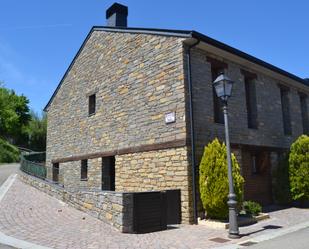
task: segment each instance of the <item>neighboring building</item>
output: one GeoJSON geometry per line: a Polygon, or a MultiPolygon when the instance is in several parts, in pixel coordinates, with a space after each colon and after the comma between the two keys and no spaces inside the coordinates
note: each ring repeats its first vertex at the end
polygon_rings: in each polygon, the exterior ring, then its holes
{"type": "Polygon", "coordinates": [[[289,148],[292,141],[303,133],[308,133],[308,125],[309,91],[308,82],[283,70],[194,31],[135,28],[126,28],[127,8],[116,4],[107,11],[108,27],[93,27],[45,108],[48,116],[47,141],[47,156],[48,178],[58,182],[66,188],[85,188],[97,190],[136,191],[170,189],[181,188],[182,216],[183,222],[193,222],[192,163],[191,151],[192,137],[190,133],[190,98],[189,85],[192,84],[192,103],[196,152],[197,169],[205,145],[216,137],[224,140],[224,127],[220,104],[212,89],[212,82],[221,70],[235,81],[232,96],[229,101],[230,133],[233,149],[241,165],[245,182],[245,199],[251,199],[267,204],[272,202],[271,176],[271,168],[276,165],[281,152],[289,148]]]}

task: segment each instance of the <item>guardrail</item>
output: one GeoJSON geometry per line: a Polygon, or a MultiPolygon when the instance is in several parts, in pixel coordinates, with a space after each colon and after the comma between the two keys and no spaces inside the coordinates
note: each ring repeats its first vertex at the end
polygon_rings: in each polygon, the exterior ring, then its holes
{"type": "Polygon", "coordinates": [[[44,152],[31,152],[33,153],[26,154],[22,153],[21,156],[21,165],[20,169],[26,173],[37,177],[43,179],[47,178],[46,177],[46,169],[45,165],[46,153],[44,152]]]}

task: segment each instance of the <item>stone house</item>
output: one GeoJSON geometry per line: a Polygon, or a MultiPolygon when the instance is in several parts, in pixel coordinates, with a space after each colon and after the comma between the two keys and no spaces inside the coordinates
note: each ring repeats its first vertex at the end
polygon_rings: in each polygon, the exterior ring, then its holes
{"type": "Polygon", "coordinates": [[[232,96],[229,101],[230,134],[233,150],[241,164],[242,172],[246,182],[244,191],[245,199],[255,200],[265,204],[272,203],[271,169],[276,166],[281,153],[287,149],[298,136],[309,131],[308,110],[309,106],[308,97],[309,92],[308,81],[195,31],[136,28],[127,27],[127,7],[115,3],[107,12],[107,26],[92,28],[45,108],[48,117],[47,140],[47,160],[48,178],[55,181],[69,189],[84,188],[92,190],[137,191],[173,189],[181,189],[182,222],[194,222],[196,217],[196,173],[205,145],[216,137],[224,140],[224,127],[220,102],[213,91],[212,82],[221,71],[235,81],[232,96]]]}

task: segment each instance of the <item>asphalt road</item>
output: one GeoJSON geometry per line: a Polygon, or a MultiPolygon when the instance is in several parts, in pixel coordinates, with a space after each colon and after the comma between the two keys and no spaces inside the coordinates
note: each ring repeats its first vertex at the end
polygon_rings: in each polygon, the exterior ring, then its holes
{"type": "Polygon", "coordinates": [[[295,232],[290,233],[270,240],[264,241],[252,246],[251,246],[247,248],[254,249],[304,249],[308,249],[309,247],[309,227],[302,229],[295,232]]]}
{"type": "Polygon", "coordinates": [[[10,164],[0,164],[0,187],[10,175],[15,173],[17,172],[20,165],[19,163],[14,163],[10,164]]]}

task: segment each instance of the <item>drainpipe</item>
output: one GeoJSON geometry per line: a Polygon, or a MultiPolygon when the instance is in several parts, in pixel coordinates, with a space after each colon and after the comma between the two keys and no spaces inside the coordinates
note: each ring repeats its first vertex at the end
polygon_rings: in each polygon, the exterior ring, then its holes
{"type": "Polygon", "coordinates": [[[194,224],[197,224],[197,202],[196,181],[196,170],[195,149],[195,144],[194,127],[193,106],[193,99],[191,69],[191,59],[190,50],[201,42],[198,40],[193,44],[188,46],[186,55],[187,59],[187,70],[188,82],[189,102],[190,126],[191,151],[192,176],[192,194],[193,202],[194,220],[194,224]]]}

